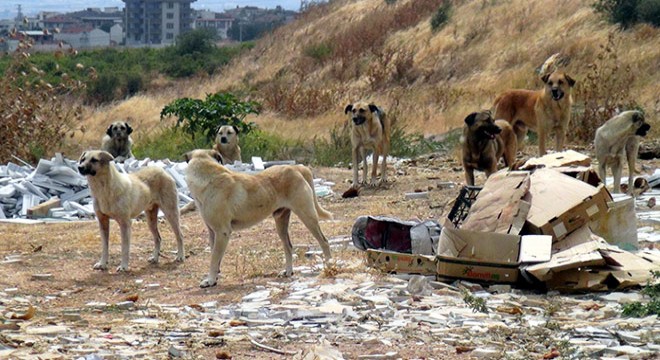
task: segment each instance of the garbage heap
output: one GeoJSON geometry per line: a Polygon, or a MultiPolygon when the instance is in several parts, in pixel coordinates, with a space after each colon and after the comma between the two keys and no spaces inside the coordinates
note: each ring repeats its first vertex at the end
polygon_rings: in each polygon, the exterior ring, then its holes
{"type": "Polygon", "coordinates": [[[501,171],[489,177],[483,187],[463,187],[449,215],[437,223],[409,223],[381,217],[362,217],[354,224],[353,241],[356,246],[367,251],[367,264],[388,272],[404,272],[435,276],[439,278],[460,279],[498,283],[521,283],[565,292],[614,290],[645,284],[652,279],[651,270],[660,271],[660,252],[646,249],[632,252],[637,246],[637,230],[634,203],[632,196],[612,196],[590,166],[590,157],[573,151],[568,151],[530,160],[521,167],[521,171],[501,171]]]}

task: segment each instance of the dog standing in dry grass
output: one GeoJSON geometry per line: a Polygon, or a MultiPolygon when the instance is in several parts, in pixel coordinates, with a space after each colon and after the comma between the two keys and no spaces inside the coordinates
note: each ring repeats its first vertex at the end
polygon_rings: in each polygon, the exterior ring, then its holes
{"type": "Polygon", "coordinates": [[[475,183],[474,178],[474,170],[478,170],[485,171],[487,177],[497,171],[498,159],[503,158],[506,166],[510,168],[513,164],[517,150],[517,139],[510,124],[504,120],[494,120],[490,111],[473,112],[464,119],[465,124],[463,132],[462,157],[465,174],[466,184],[472,187],[475,183]]]}
{"type": "Polygon", "coordinates": [[[378,156],[383,155],[383,160],[381,168],[381,178],[380,183],[387,183],[387,157],[389,152],[391,128],[390,122],[384,111],[376,105],[363,102],[346,105],[345,114],[349,115],[351,122],[351,135],[353,170],[353,188],[357,188],[360,183],[358,180],[358,166],[361,158],[363,162],[363,183],[367,183],[368,166],[367,164],[366,149],[373,149],[373,161],[371,174],[371,178],[368,184],[375,187],[378,184],[377,179],[378,156]]]}
{"type": "Polygon", "coordinates": [[[236,161],[242,162],[238,135],[239,131],[236,126],[224,125],[218,129],[215,140],[214,149],[221,154],[225,163],[232,164],[236,161]]]}
{"type": "Polygon", "coordinates": [[[214,150],[194,150],[184,155],[188,164],[186,171],[186,181],[209,232],[209,240],[212,252],[208,277],[200,282],[200,287],[204,288],[216,285],[218,272],[231,234],[234,230],[247,228],[260,222],[271,214],[275,220],[276,228],[284,248],[286,263],[285,276],[292,276],[292,246],[288,230],[291,213],[295,213],[320,244],[326,261],[332,257],[328,243],[319,226],[319,219],[332,219],[332,214],[323,209],[318,203],[314,190],[312,173],[307,167],[300,165],[291,165],[273,166],[255,175],[232,172],[219,163],[223,158],[214,150]]]}
{"type": "Polygon", "coordinates": [[[606,176],[606,167],[611,166],[614,180],[613,192],[618,193],[620,189],[624,151],[626,156],[628,165],[628,192],[634,191],[633,180],[635,169],[635,164],[638,152],[640,138],[645,136],[650,129],[650,125],[645,122],[645,118],[643,113],[639,111],[625,111],[609,120],[596,130],[594,143],[596,156],[598,163],[598,170],[599,176],[604,183],[606,176]]]}
{"type": "Polygon", "coordinates": [[[133,142],[130,135],[133,131],[132,127],[127,122],[117,121],[111,124],[107,129],[102,141],[101,150],[105,151],[111,154],[116,162],[123,162],[127,159],[133,157],[132,150],[133,142]]]}
{"type": "Polygon", "coordinates": [[[132,220],[144,210],[148,225],[154,239],[154,251],[148,262],[158,264],[160,252],[161,237],[157,227],[159,209],[161,209],[172,228],[177,240],[177,252],[176,261],[184,261],[183,239],[179,225],[178,195],[174,179],[162,169],[157,167],[148,167],[131,174],[120,173],[111,162],[114,156],[105,151],[93,150],[84,152],[79,159],[78,169],[81,174],[86,176],[92,194],[94,208],[100,228],[102,245],[102,255],[100,261],[94,265],[94,269],[107,270],[109,239],[109,219],[113,219],[118,223],[121,233],[121,263],[116,271],[126,271],[128,267],[132,220]]]}
{"type": "Polygon", "coordinates": [[[497,97],[494,103],[494,118],[499,119],[504,119],[512,125],[517,137],[518,147],[522,144],[529,128],[538,133],[539,149],[539,155],[546,155],[546,137],[553,130],[556,140],[555,151],[563,151],[566,135],[569,128],[572,99],[571,92],[576,81],[562,71],[554,71],[551,73],[543,75],[541,79],[545,85],[542,90],[508,90],[497,97]]]}

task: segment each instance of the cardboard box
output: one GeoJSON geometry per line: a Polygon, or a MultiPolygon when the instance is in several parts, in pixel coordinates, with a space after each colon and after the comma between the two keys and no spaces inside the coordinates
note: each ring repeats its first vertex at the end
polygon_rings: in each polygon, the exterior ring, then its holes
{"type": "Polygon", "coordinates": [[[435,275],[437,266],[435,257],[426,255],[412,254],[395,252],[383,250],[368,249],[366,252],[367,265],[385,272],[406,273],[411,273],[425,275],[435,275]]]}
{"type": "Polygon", "coordinates": [[[585,166],[587,167],[591,165],[591,158],[584,154],[571,150],[561,152],[548,154],[541,157],[528,159],[520,168],[520,170],[531,170],[539,168],[552,168],[572,166],[585,166]]]}
{"type": "Polygon", "coordinates": [[[618,245],[621,247],[627,246],[634,249],[638,248],[637,220],[635,208],[635,202],[633,197],[623,194],[613,194],[613,201],[608,203],[609,209],[605,215],[590,224],[592,231],[602,237],[611,244],[618,245]]]}
{"type": "Polygon", "coordinates": [[[608,202],[613,201],[611,196],[603,184],[596,187],[551,169],[538,169],[532,174],[529,195],[531,206],[524,229],[527,233],[549,235],[553,236],[555,241],[561,240],[575,230],[589,223],[604,216],[608,210],[608,202]]]}
{"type": "Polygon", "coordinates": [[[444,227],[441,234],[437,254],[437,274],[444,277],[483,281],[512,283],[518,281],[520,264],[525,264],[549,261],[551,257],[551,248],[552,240],[551,236],[527,235],[522,236],[506,234],[478,232],[444,227]]]}

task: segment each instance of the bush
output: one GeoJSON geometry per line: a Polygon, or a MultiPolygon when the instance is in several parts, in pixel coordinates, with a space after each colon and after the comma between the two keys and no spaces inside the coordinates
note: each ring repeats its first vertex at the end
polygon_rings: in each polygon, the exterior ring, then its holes
{"type": "Polygon", "coordinates": [[[169,159],[176,161],[182,161],[185,153],[194,149],[205,148],[211,148],[213,144],[201,133],[194,137],[188,136],[179,131],[175,126],[158,130],[149,136],[146,136],[136,141],[132,150],[136,158],[169,159]]]}
{"type": "Polygon", "coordinates": [[[12,159],[12,155],[34,164],[41,158],[59,151],[64,141],[75,129],[76,124],[81,120],[81,108],[76,99],[82,88],[82,84],[67,76],[61,76],[56,84],[51,84],[48,80],[48,74],[33,63],[30,56],[22,51],[28,46],[21,42],[20,50],[4,57],[3,75],[0,79],[0,88],[4,89],[0,101],[0,154],[0,161],[4,163],[12,159]]]}
{"type": "Polygon", "coordinates": [[[443,28],[450,19],[451,15],[452,7],[451,3],[449,1],[445,1],[437,10],[431,19],[431,27],[433,31],[438,31],[443,28]]]}
{"type": "Polygon", "coordinates": [[[88,85],[87,92],[87,102],[98,104],[106,103],[117,99],[120,82],[118,76],[114,73],[104,73],[99,76],[88,85]]]}
{"type": "Polygon", "coordinates": [[[645,22],[657,27],[660,27],[660,0],[640,0],[637,8],[639,19],[640,21],[645,22]]]}
{"type": "Polygon", "coordinates": [[[178,116],[176,127],[180,127],[194,139],[196,135],[202,133],[210,142],[214,137],[218,128],[224,125],[229,125],[236,126],[242,134],[247,134],[255,127],[255,123],[248,123],[244,122],[245,117],[250,114],[259,114],[260,103],[249,101],[244,102],[237,99],[234,94],[220,92],[215,94],[208,94],[205,100],[185,98],[176,99],[164,107],[160,114],[161,119],[166,116],[178,116]]]}
{"type": "Polygon", "coordinates": [[[326,43],[321,43],[319,44],[306,46],[303,50],[303,54],[316,60],[319,62],[323,62],[327,59],[332,55],[332,46],[326,43]]]}
{"type": "Polygon", "coordinates": [[[639,22],[644,22],[649,23],[655,26],[660,26],[660,0],[597,0],[593,5],[595,11],[604,15],[610,22],[618,24],[625,29],[629,28],[639,22]]]}
{"type": "Polygon", "coordinates": [[[655,284],[651,284],[650,280],[642,290],[641,293],[649,297],[649,301],[644,304],[640,302],[633,302],[623,305],[622,310],[622,315],[629,317],[643,317],[655,315],[660,315],[660,283],[658,282],[660,279],[660,271],[651,271],[652,277],[655,284]]]}

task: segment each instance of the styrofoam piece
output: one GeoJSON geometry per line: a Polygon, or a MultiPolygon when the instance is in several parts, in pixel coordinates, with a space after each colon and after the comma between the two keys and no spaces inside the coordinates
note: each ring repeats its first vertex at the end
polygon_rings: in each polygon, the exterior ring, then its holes
{"type": "Polygon", "coordinates": [[[91,195],[91,191],[88,187],[70,196],[64,196],[64,195],[60,197],[62,201],[77,201],[86,197],[90,197],[91,195]]]}
{"type": "Polygon", "coordinates": [[[264,170],[265,168],[263,160],[262,161],[261,157],[252,157],[252,163],[255,171],[256,170],[264,170]]]}

